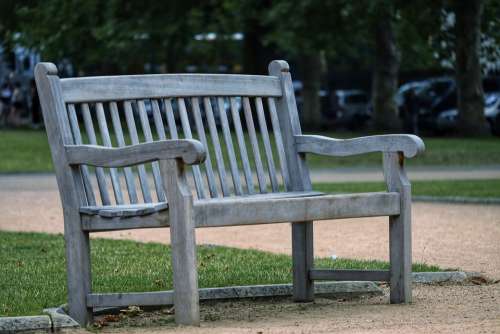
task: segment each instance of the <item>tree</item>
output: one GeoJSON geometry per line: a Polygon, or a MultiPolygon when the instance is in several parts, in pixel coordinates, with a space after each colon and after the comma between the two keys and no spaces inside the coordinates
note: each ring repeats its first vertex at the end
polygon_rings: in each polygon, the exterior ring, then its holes
{"type": "Polygon", "coordinates": [[[455,34],[456,42],[455,46],[456,62],[456,75],[458,99],[458,108],[459,112],[458,123],[458,128],[460,133],[467,136],[482,135],[487,133],[487,126],[484,114],[484,101],[480,60],[480,54],[481,20],[483,9],[483,0],[467,1],[454,0],[453,5],[456,20],[455,27],[455,34]]]}
{"type": "Polygon", "coordinates": [[[397,116],[397,106],[395,101],[395,97],[398,87],[398,77],[400,61],[400,54],[396,42],[396,38],[394,30],[395,12],[396,10],[390,1],[377,1],[374,10],[374,22],[373,26],[375,45],[375,52],[374,69],[372,83],[372,98],[374,110],[374,124],[376,129],[387,131],[395,130],[400,127],[397,116]]]}

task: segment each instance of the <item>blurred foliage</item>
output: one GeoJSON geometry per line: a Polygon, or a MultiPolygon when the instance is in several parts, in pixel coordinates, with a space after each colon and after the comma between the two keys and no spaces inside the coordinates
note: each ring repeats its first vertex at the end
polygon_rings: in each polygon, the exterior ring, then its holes
{"type": "MultiPolygon", "coordinates": [[[[372,21],[380,18],[379,8],[393,7],[395,16],[385,18],[393,21],[402,58],[402,68],[411,70],[438,66],[443,56],[450,60],[452,47],[440,47],[453,44],[453,35],[448,31],[440,29],[448,18],[450,1],[446,0],[431,1],[371,0],[350,1],[346,0],[327,1],[315,0],[292,1],[288,0],[218,0],[196,1],[190,0],[165,2],[148,0],[139,1],[103,0],[2,0],[0,4],[0,37],[7,46],[14,41],[40,50],[46,59],[70,59],[78,68],[91,72],[125,71],[130,72],[144,71],[143,63],[163,64],[162,71],[173,71],[182,69],[188,64],[202,60],[207,64],[222,64],[226,59],[243,58],[230,35],[236,32],[258,32],[260,41],[263,46],[297,57],[302,54],[320,52],[331,62],[337,66],[369,68],[372,64],[373,48],[372,21]],[[218,38],[210,43],[194,40],[194,35],[216,31],[218,38]]],[[[486,0],[482,32],[486,37],[500,41],[499,16],[499,0],[486,0]]],[[[485,49],[484,53],[493,54],[498,50],[485,49]]]]}

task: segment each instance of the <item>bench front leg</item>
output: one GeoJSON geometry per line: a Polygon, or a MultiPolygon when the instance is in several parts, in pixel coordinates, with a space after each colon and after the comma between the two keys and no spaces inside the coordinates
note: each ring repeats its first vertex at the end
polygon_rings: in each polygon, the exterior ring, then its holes
{"type": "Polygon", "coordinates": [[[401,201],[400,214],[396,216],[389,216],[389,236],[390,258],[390,303],[410,303],[412,299],[412,257],[411,234],[411,185],[404,170],[404,157],[402,153],[390,152],[383,153],[384,172],[385,180],[389,191],[394,192],[399,192],[401,201]]]}
{"type": "Polygon", "coordinates": [[[185,164],[179,159],[160,160],[160,166],[163,179],[166,180],[166,189],[169,206],[169,211],[172,257],[174,296],[175,318],[177,324],[198,326],[200,322],[199,309],[198,277],[197,270],[195,232],[195,227],[193,219],[193,198],[187,183],[185,172],[185,164]]]}

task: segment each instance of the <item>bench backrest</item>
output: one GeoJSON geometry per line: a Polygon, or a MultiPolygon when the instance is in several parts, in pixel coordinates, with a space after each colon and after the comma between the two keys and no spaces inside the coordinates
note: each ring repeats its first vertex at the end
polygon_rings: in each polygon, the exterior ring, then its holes
{"type": "MultiPolygon", "coordinates": [[[[298,120],[290,77],[286,67],[286,83],[281,75],[259,76],[249,75],[193,74],[171,74],[91,77],[59,79],[56,73],[37,72],[37,82],[40,92],[42,107],[53,155],[63,150],[61,146],[71,144],[89,144],[117,147],[164,139],[191,138],[200,140],[207,149],[207,159],[204,164],[192,167],[190,174],[199,199],[294,190],[301,189],[291,179],[293,171],[297,169],[296,157],[289,158],[293,146],[291,133],[301,129],[296,121],[290,126],[290,119],[298,120]]],[[[165,201],[165,190],[157,162],[145,165],[121,169],[108,169],[82,166],[75,172],[81,176],[81,189],[84,193],[83,200],[88,205],[101,204],[105,205],[165,201]]]]}

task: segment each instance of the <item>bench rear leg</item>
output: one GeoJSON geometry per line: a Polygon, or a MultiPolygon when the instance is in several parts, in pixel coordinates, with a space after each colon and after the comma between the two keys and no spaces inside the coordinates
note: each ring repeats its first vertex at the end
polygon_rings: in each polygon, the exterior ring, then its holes
{"type": "Polygon", "coordinates": [[[389,237],[390,259],[390,303],[410,303],[412,299],[412,267],[411,222],[411,185],[406,176],[404,169],[404,160],[401,153],[384,153],[384,172],[389,191],[399,192],[400,196],[400,214],[396,216],[389,216],[389,237]]]}
{"type": "Polygon", "coordinates": [[[309,275],[310,270],[313,266],[314,259],[313,246],[313,221],[308,221],[306,222],[300,222],[292,223],[292,248],[293,270],[293,299],[297,302],[310,302],[314,300],[314,284],[309,275]]]}

